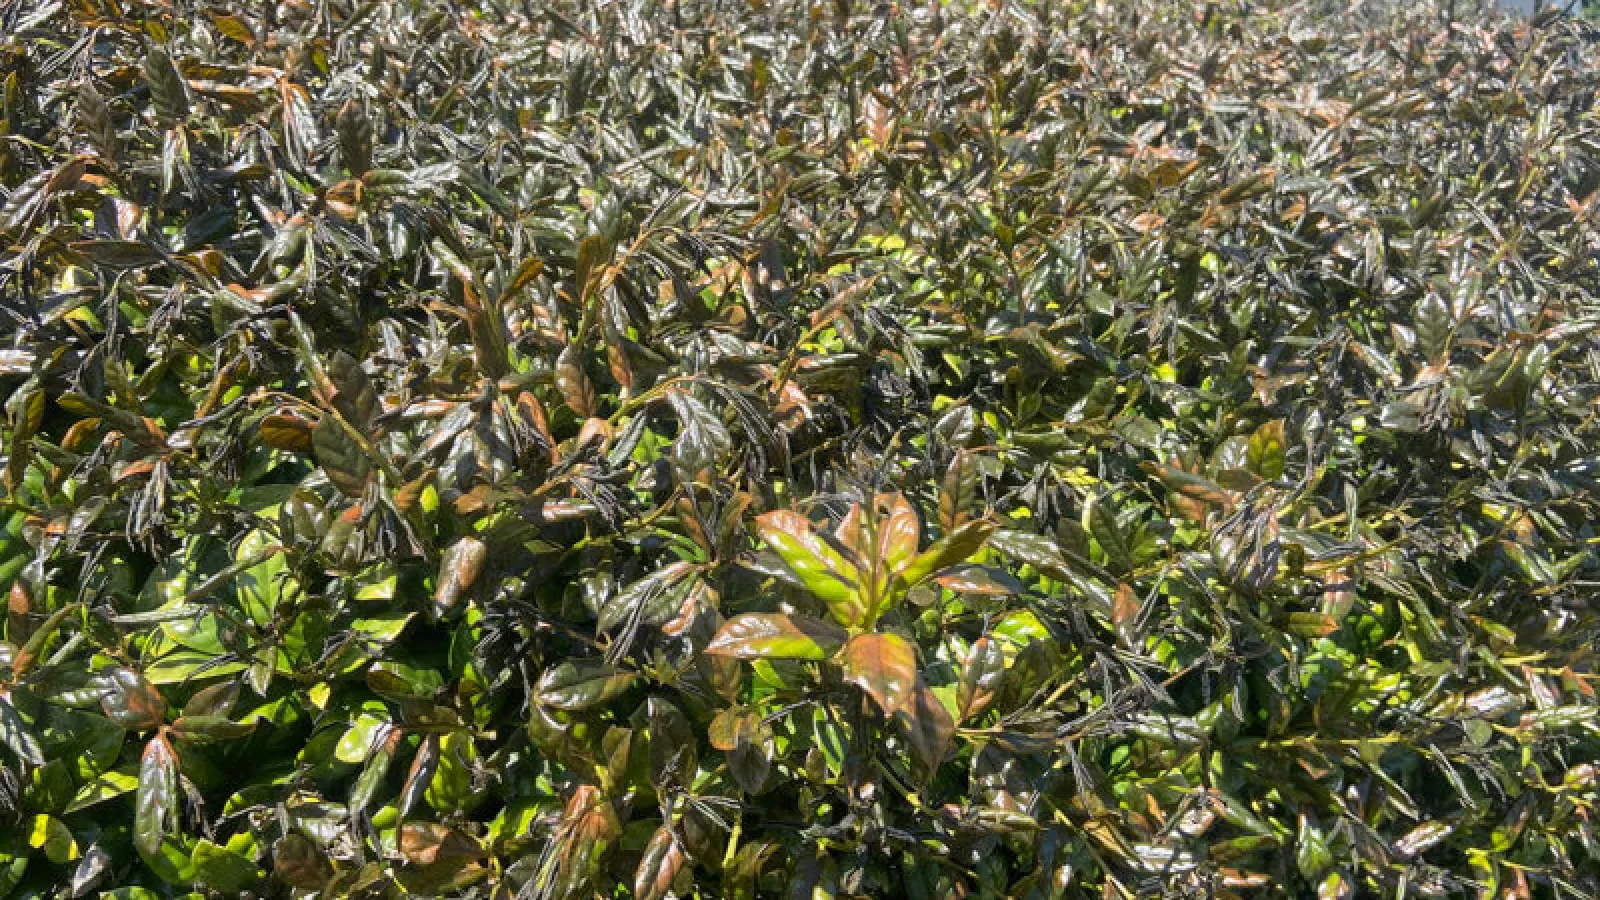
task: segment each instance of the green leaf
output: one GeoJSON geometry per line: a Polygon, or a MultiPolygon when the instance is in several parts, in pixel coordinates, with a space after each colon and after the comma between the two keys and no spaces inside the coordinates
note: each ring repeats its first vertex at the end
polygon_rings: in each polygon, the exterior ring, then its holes
{"type": "Polygon", "coordinates": [[[252,722],[235,722],[225,717],[204,715],[185,715],[177,718],[171,726],[171,733],[180,740],[188,743],[201,744],[240,739],[254,732],[256,725],[252,722]]]}
{"type": "Polygon", "coordinates": [[[800,615],[762,614],[741,614],[725,622],[704,650],[707,654],[745,659],[789,659],[822,660],[829,658],[845,640],[848,634],[842,629],[823,621],[800,615]]]}
{"type": "Polygon", "coordinates": [[[842,773],[846,757],[849,751],[849,741],[845,730],[830,712],[820,705],[813,708],[813,733],[815,744],[822,752],[829,770],[835,777],[842,773]]]}
{"type": "Polygon", "coordinates": [[[1328,846],[1326,836],[1308,815],[1301,814],[1298,834],[1296,838],[1296,864],[1301,875],[1313,882],[1333,865],[1334,859],[1328,846]]]}
{"type": "Polygon", "coordinates": [[[71,831],[65,823],[58,819],[48,815],[39,814],[32,816],[31,823],[26,830],[28,837],[28,845],[35,849],[42,849],[47,859],[54,864],[62,865],[79,857],[80,851],[71,831]]]}
{"type": "Polygon", "coordinates": [[[342,493],[349,497],[357,499],[363,497],[373,470],[372,462],[361,448],[347,433],[342,425],[330,417],[323,417],[312,430],[312,441],[316,459],[331,483],[342,493]]]}
{"type": "Polygon", "coordinates": [[[693,564],[678,560],[639,579],[620,591],[613,593],[602,603],[598,612],[596,630],[608,631],[622,624],[658,626],[677,616],[684,600],[700,581],[693,564]]]}
{"type": "Polygon", "coordinates": [[[178,757],[163,735],[157,735],[148,742],[141,756],[138,785],[135,798],[134,835],[135,847],[148,864],[159,871],[170,869],[164,848],[177,831],[179,802],[178,789],[178,757]]]}
{"type": "Polygon", "coordinates": [[[364,712],[351,722],[334,747],[334,757],[345,764],[356,765],[364,763],[373,751],[388,735],[392,727],[387,718],[375,712],[364,712]]]}
{"type": "Polygon", "coordinates": [[[1118,571],[1126,572],[1134,567],[1133,556],[1107,496],[1092,495],[1085,503],[1082,523],[1099,544],[1106,555],[1108,563],[1118,571]]]}
{"type": "Polygon", "coordinates": [[[697,399],[684,391],[672,391],[667,397],[679,421],[679,433],[671,451],[680,471],[693,481],[703,473],[714,478],[720,461],[732,451],[732,440],[721,419],[697,399]]]}
{"type": "Polygon", "coordinates": [[[129,772],[109,771],[101,774],[83,785],[63,812],[70,814],[108,800],[123,796],[138,789],[139,777],[129,772]]]}
{"type": "Polygon", "coordinates": [[[192,855],[195,878],[205,883],[209,888],[229,894],[237,894],[249,888],[264,878],[264,873],[249,859],[235,851],[202,838],[197,843],[192,855]]]}
{"type": "Polygon", "coordinates": [[[299,594],[299,583],[290,572],[286,556],[263,529],[256,529],[247,533],[234,552],[235,562],[240,565],[259,558],[260,563],[240,571],[235,580],[236,591],[240,604],[253,621],[264,626],[272,622],[280,605],[287,599],[292,602],[299,594]]]}
{"type": "Polygon", "coordinates": [[[987,520],[970,521],[943,535],[925,551],[909,562],[899,574],[907,585],[914,585],[926,578],[950,567],[966,561],[979,552],[996,532],[996,524],[987,520]]]}
{"type": "Polygon", "coordinates": [[[424,796],[432,808],[444,814],[459,814],[475,806],[482,796],[473,789],[474,773],[480,768],[476,746],[470,735],[460,732],[451,732],[441,736],[438,768],[429,783],[424,796]]]}
{"type": "Polygon", "coordinates": [[[1285,468],[1286,444],[1284,419],[1275,419],[1262,425],[1250,436],[1247,453],[1248,469],[1266,480],[1275,480],[1283,476],[1285,468]]]}
{"type": "Polygon", "coordinates": [[[809,590],[827,605],[837,621],[848,628],[863,624],[868,613],[860,591],[860,577],[857,567],[816,534],[810,522],[798,514],[787,511],[772,511],[756,517],[755,531],[778,555],[787,569],[809,590]]]}
{"type": "Polygon", "coordinates": [[[1050,579],[1060,582],[1071,582],[1073,578],[1069,563],[1060,546],[1053,540],[1044,536],[1016,530],[1003,530],[992,534],[989,544],[1001,553],[1029,566],[1050,579]]]}
{"type": "Polygon", "coordinates": [[[28,726],[12,705],[10,698],[6,692],[0,690],[0,739],[20,760],[35,765],[43,765],[46,761],[42,747],[28,726]]]}
{"type": "Polygon", "coordinates": [[[576,710],[588,709],[605,703],[620,695],[629,688],[636,676],[611,665],[593,660],[577,660],[562,663],[546,671],[540,678],[535,689],[535,699],[540,703],[557,709],[576,710]]]}

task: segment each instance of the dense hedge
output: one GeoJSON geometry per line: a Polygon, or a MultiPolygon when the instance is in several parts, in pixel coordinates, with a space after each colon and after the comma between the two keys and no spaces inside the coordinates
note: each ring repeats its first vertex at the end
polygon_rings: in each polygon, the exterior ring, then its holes
{"type": "Polygon", "coordinates": [[[0,6],[0,393],[4,393],[0,680],[0,896],[677,897],[1594,896],[1600,893],[1600,720],[1597,716],[1600,249],[1600,44],[1592,27],[1552,15],[1516,24],[1456,3],[935,2],[650,0],[524,2],[28,0],[0,6]]]}

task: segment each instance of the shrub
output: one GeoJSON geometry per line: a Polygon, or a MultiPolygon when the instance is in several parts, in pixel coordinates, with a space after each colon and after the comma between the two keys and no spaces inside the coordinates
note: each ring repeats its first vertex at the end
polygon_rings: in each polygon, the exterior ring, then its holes
{"type": "Polygon", "coordinates": [[[10,598],[0,650],[0,896],[697,897],[1579,896],[1600,894],[1597,797],[1597,249],[1600,55],[1593,26],[1548,12],[1521,24],[1435,0],[1353,10],[1333,3],[889,3],[703,0],[203,3],[33,0],[0,9],[0,299],[6,316],[0,586],[10,598]]]}

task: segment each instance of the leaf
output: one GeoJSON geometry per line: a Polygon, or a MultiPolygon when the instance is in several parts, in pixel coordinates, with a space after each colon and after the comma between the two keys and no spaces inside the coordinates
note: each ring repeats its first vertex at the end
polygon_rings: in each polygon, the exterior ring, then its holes
{"type": "Polygon", "coordinates": [[[701,402],[683,391],[673,391],[667,396],[680,423],[679,434],[673,446],[674,459],[688,480],[697,480],[703,473],[708,477],[715,477],[719,460],[731,453],[732,441],[722,421],[701,402]]]}
{"type": "Polygon", "coordinates": [[[261,528],[247,533],[234,550],[234,561],[237,566],[245,566],[237,575],[235,581],[235,594],[240,606],[253,622],[264,626],[271,622],[286,599],[291,602],[299,596],[300,584],[290,573],[283,549],[272,542],[267,532],[261,528]]]}
{"type": "Polygon", "coordinates": [[[263,442],[269,446],[286,451],[309,454],[313,451],[313,423],[296,416],[276,414],[265,416],[258,428],[258,432],[263,442]]]}
{"type": "Polygon", "coordinates": [[[583,367],[582,356],[576,345],[570,344],[558,355],[555,370],[555,382],[565,404],[577,416],[586,419],[594,416],[597,406],[595,391],[583,367]]]}
{"type": "Polygon", "coordinates": [[[762,614],[740,614],[724,623],[704,650],[706,654],[744,659],[796,659],[820,661],[829,658],[846,640],[847,634],[843,629],[823,621],[800,615],[762,614]]]}
{"type": "Polygon", "coordinates": [[[470,270],[456,273],[461,282],[465,315],[470,336],[476,352],[475,360],[484,377],[496,381],[505,376],[510,368],[507,345],[506,328],[500,307],[497,303],[483,301],[476,286],[476,280],[470,270]]]}
{"type": "Polygon", "coordinates": [[[772,511],[756,517],[755,531],[778,555],[787,569],[810,591],[825,603],[839,623],[851,628],[864,622],[868,612],[860,591],[858,569],[815,533],[809,521],[798,514],[786,511],[772,511]]]}
{"type": "Polygon", "coordinates": [[[646,846],[635,874],[633,885],[633,896],[639,900],[660,900],[682,889],[679,884],[681,874],[685,873],[686,856],[669,826],[663,824],[655,830],[646,846]]]}
{"type": "Polygon", "coordinates": [[[1304,637],[1316,638],[1325,637],[1339,631],[1340,622],[1332,616],[1324,613],[1306,612],[1295,612],[1287,615],[1284,627],[1287,632],[1304,637]]]}
{"type": "Polygon", "coordinates": [[[1429,361],[1440,361],[1455,323],[1455,317],[1438,292],[1429,290],[1417,302],[1413,320],[1415,325],[1418,347],[1429,361]]]}
{"type": "Polygon", "coordinates": [[[883,560],[891,572],[900,572],[916,556],[920,540],[920,524],[915,510],[902,494],[896,494],[889,498],[882,498],[880,502],[885,501],[890,513],[879,523],[879,540],[877,551],[879,559],[883,560]]]}
{"type": "Polygon", "coordinates": [[[954,592],[986,596],[1006,596],[1021,593],[1024,589],[1020,582],[999,568],[971,565],[964,565],[946,569],[934,579],[941,586],[954,592]]]}
{"type": "Polygon", "coordinates": [[[1248,469],[1266,480],[1275,480],[1282,477],[1285,467],[1286,444],[1284,419],[1275,419],[1262,425],[1251,435],[1248,445],[1248,469]]]}
{"type": "Polygon", "coordinates": [[[49,815],[40,814],[32,816],[30,825],[25,829],[28,837],[28,846],[42,850],[49,861],[57,865],[63,865],[79,857],[80,852],[71,830],[64,822],[49,815]]]}
{"type": "Polygon", "coordinates": [[[1030,566],[1047,577],[1059,582],[1069,582],[1073,580],[1068,561],[1057,543],[1048,537],[1016,530],[1001,530],[991,536],[990,545],[1003,554],[1030,566]]]}
{"type": "Polygon", "coordinates": [[[93,264],[119,270],[133,270],[149,268],[163,262],[163,256],[142,240],[107,240],[79,241],[71,243],[72,250],[87,257],[93,264]]]}
{"type": "Polygon", "coordinates": [[[915,585],[924,579],[945,569],[965,561],[980,552],[997,529],[996,523],[986,520],[974,520],[963,524],[953,531],[942,536],[920,555],[911,560],[899,574],[906,584],[915,585]]]}
{"type": "Polygon", "coordinates": [[[1119,582],[1113,596],[1111,607],[1111,620],[1118,636],[1125,646],[1138,651],[1141,645],[1141,636],[1139,626],[1139,617],[1144,605],[1128,582],[1119,582]]]}
{"type": "Polygon", "coordinates": [[[1229,509],[1233,502],[1233,494],[1222,486],[1200,475],[1169,465],[1146,462],[1140,465],[1144,471],[1157,477],[1167,489],[1189,499],[1206,503],[1214,503],[1229,509]]]}
{"type": "Polygon", "coordinates": [[[242,44],[253,45],[256,40],[253,32],[245,22],[237,16],[229,14],[210,13],[209,16],[214,27],[222,34],[242,44]]]}
{"type": "Polygon", "coordinates": [[[467,536],[459,539],[450,546],[442,556],[433,601],[433,612],[436,619],[444,619],[455,610],[476,583],[487,559],[488,551],[487,545],[477,538],[467,536]]]}
{"type": "Polygon", "coordinates": [[[968,722],[981,715],[991,704],[1002,688],[1006,673],[1004,650],[1000,643],[987,636],[982,636],[972,643],[962,667],[957,688],[957,708],[962,722],[968,722]]]}
{"type": "Polygon", "coordinates": [[[196,879],[204,882],[210,889],[230,894],[238,894],[250,888],[265,877],[253,861],[233,849],[202,839],[196,844],[192,857],[196,879]]]}
{"type": "Polygon", "coordinates": [[[606,703],[620,695],[630,687],[636,676],[608,664],[592,660],[575,660],[562,663],[546,671],[540,678],[535,690],[535,699],[540,703],[557,709],[574,710],[588,709],[606,703]]]}
{"type": "Polygon", "coordinates": [[[829,771],[836,776],[843,772],[845,761],[849,752],[849,741],[845,730],[826,709],[818,705],[813,712],[813,740],[822,753],[829,771]]]}
{"type": "Polygon", "coordinates": [[[649,742],[649,756],[651,779],[658,785],[691,786],[698,769],[698,752],[696,732],[682,711],[668,700],[660,697],[651,697],[644,706],[642,725],[649,742]]]}
{"type": "Polygon", "coordinates": [[[940,485],[938,512],[939,525],[943,532],[950,533],[966,522],[969,517],[968,511],[977,498],[977,490],[980,474],[972,452],[962,449],[953,453],[940,485]]]}
{"type": "Polygon", "coordinates": [[[143,73],[157,108],[168,120],[180,120],[186,118],[190,109],[187,86],[165,50],[159,47],[152,47],[145,56],[143,73]]]}
{"type": "Polygon", "coordinates": [[[1109,564],[1119,571],[1129,571],[1135,566],[1131,551],[1113,510],[1105,496],[1093,495],[1086,502],[1083,517],[1083,524],[1105,553],[1109,564]]]}
{"type": "Polygon", "coordinates": [[[44,765],[46,760],[42,746],[13,706],[8,693],[4,690],[0,690],[0,740],[22,761],[35,765],[44,765]]]}
{"type": "Polygon", "coordinates": [[[481,846],[473,839],[457,830],[440,824],[428,822],[408,822],[400,826],[398,836],[398,846],[401,856],[410,864],[419,866],[456,865],[483,858],[484,852],[481,846]]]}
{"type": "Polygon", "coordinates": [[[171,732],[178,739],[190,744],[202,744],[239,739],[254,732],[256,725],[252,722],[236,722],[220,716],[204,715],[185,715],[177,718],[172,725],[171,732]]]}
{"type": "Polygon", "coordinates": [[[926,771],[935,770],[948,753],[953,743],[955,724],[950,714],[919,676],[904,705],[895,710],[894,718],[906,732],[913,754],[926,771]]]}
{"type": "Polygon", "coordinates": [[[1323,832],[1308,815],[1302,813],[1300,817],[1299,828],[1295,843],[1296,851],[1296,864],[1300,874],[1309,881],[1315,882],[1320,875],[1332,867],[1334,860],[1323,832]]]}
{"type": "Polygon", "coordinates": [[[744,792],[751,795],[759,793],[767,780],[771,768],[773,749],[772,735],[759,716],[746,712],[735,719],[732,729],[733,746],[727,751],[729,773],[744,792]]]}
{"type": "Polygon", "coordinates": [[[325,400],[352,426],[364,432],[371,428],[381,408],[377,395],[366,372],[358,361],[342,350],[335,352],[328,362],[327,373],[336,392],[325,400]]]}
{"type": "Polygon", "coordinates": [[[319,421],[312,431],[312,443],[316,458],[331,483],[342,493],[349,497],[358,499],[364,496],[373,469],[371,460],[346,432],[343,426],[330,417],[325,417],[319,421]]]}
{"type": "Polygon", "coordinates": [[[603,236],[591,233],[579,241],[576,254],[574,280],[577,287],[577,299],[581,302],[588,300],[599,287],[606,268],[610,263],[615,252],[615,245],[603,236]]]}
{"type": "Polygon", "coordinates": [[[157,735],[147,743],[141,756],[138,786],[135,793],[134,844],[141,856],[153,866],[158,866],[162,858],[163,845],[178,829],[178,769],[177,756],[163,735],[157,735]]]}
{"type": "Polygon", "coordinates": [[[146,730],[157,727],[165,720],[166,704],[158,690],[140,674],[125,668],[114,668],[105,674],[105,690],[101,697],[101,706],[107,717],[119,726],[130,731],[146,730]]]}
{"type": "Polygon", "coordinates": [[[686,597],[702,583],[694,565],[685,561],[672,562],[637,580],[622,590],[614,593],[600,605],[596,627],[597,631],[609,631],[620,624],[658,626],[671,620],[678,614],[686,597]]]}
{"type": "Polygon", "coordinates": [[[333,873],[333,868],[322,851],[308,838],[297,832],[289,832],[277,841],[273,854],[275,875],[285,883],[304,890],[321,890],[333,873]]]}
{"type": "Polygon", "coordinates": [[[915,649],[899,635],[885,632],[857,634],[845,646],[841,659],[844,680],[860,688],[873,698],[885,715],[892,715],[910,700],[918,680],[915,649]]]}

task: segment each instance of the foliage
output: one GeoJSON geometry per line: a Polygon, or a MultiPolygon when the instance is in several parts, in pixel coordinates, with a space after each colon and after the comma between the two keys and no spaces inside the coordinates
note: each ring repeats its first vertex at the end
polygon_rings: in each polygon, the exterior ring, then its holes
{"type": "Polygon", "coordinates": [[[0,896],[660,897],[1499,896],[1600,895],[1597,577],[1599,61],[1593,26],[1560,16],[1447,24],[1459,4],[1098,2],[962,4],[703,0],[200,3],[34,0],[0,6],[0,295],[6,322],[0,559],[0,896]]]}

